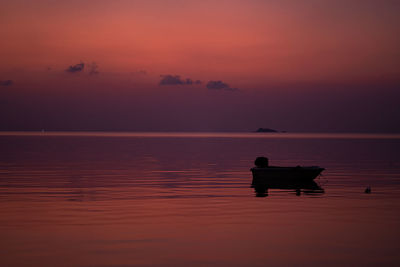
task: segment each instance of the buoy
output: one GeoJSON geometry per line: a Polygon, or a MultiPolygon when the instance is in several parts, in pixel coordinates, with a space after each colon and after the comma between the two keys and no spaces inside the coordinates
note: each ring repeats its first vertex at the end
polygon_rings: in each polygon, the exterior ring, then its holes
{"type": "Polygon", "coordinates": [[[369,186],[367,186],[366,190],[365,188],[365,193],[368,194],[372,193],[371,192],[371,187],[369,186]]]}

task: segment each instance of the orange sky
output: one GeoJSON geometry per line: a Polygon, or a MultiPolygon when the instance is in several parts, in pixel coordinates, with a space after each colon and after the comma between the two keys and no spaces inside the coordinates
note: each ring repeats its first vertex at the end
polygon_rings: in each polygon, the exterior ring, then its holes
{"type": "Polygon", "coordinates": [[[97,61],[103,72],[126,72],[142,69],[159,74],[172,73],[205,78],[224,79],[286,80],[357,79],[370,76],[392,75],[399,71],[400,63],[400,38],[398,32],[400,7],[396,1],[354,1],[224,1],[175,1],[171,0],[141,1],[12,1],[3,0],[1,4],[1,22],[0,31],[2,38],[0,49],[2,61],[1,70],[19,69],[40,70],[48,66],[61,69],[81,61],[97,61]]]}
{"type": "MultiPolygon", "coordinates": [[[[195,103],[204,97],[204,107],[216,100],[206,98],[208,81],[221,81],[228,90],[239,88],[245,97],[239,96],[234,100],[227,100],[218,108],[235,110],[237,102],[250,108],[252,103],[266,99],[279,107],[284,114],[278,114],[278,127],[285,127],[297,119],[293,118],[282,124],[283,118],[293,110],[285,111],[282,105],[301,94],[302,99],[294,106],[304,107],[305,97],[322,90],[330,93],[341,89],[341,96],[346,95],[343,91],[352,92],[352,105],[358,101],[356,91],[369,94],[362,110],[356,105],[347,112],[358,112],[353,120],[357,121],[374,97],[375,92],[385,90],[392,93],[398,91],[400,72],[400,19],[400,2],[390,0],[346,0],[331,1],[313,0],[304,1],[290,0],[269,1],[253,0],[145,0],[85,1],[39,0],[35,1],[1,0],[0,5],[0,87],[3,99],[20,99],[20,108],[25,109],[24,98],[31,99],[24,92],[36,93],[64,91],[85,91],[96,92],[108,90],[119,96],[122,102],[127,99],[123,92],[145,92],[150,102],[154,103],[163,99],[176,99],[175,108],[181,112],[187,107],[181,103],[195,103]],[[190,91],[191,96],[176,91],[172,93],[166,91],[164,86],[159,86],[161,75],[179,75],[183,82],[186,78],[203,81],[202,85],[174,86],[196,88],[190,91]],[[82,62],[86,63],[84,70],[67,73],[66,69],[82,62]],[[97,62],[98,75],[89,75],[91,62],[97,62]],[[167,92],[171,96],[158,96],[153,92],[167,92]],[[263,95],[251,94],[257,90],[263,95]]],[[[335,108],[340,106],[341,97],[332,95],[329,110],[321,110],[333,115],[332,121],[340,121],[343,111],[335,108]]],[[[242,115],[243,125],[229,128],[245,129],[258,125],[253,114],[242,115]],[[250,126],[244,126],[251,116],[254,121],[250,126]]],[[[399,114],[394,115],[391,108],[376,121],[387,120],[388,125],[398,121],[399,114]]],[[[380,107],[373,107],[379,112],[393,105],[382,102],[380,107]]],[[[7,123],[16,114],[7,114],[7,123]]],[[[2,110],[12,111],[9,106],[2,106],[2,110]]],[[[381,99],[394,99],[393,95],[381,99]]],[[[197,116],[201,111],[193,111],[197,116]]]]}

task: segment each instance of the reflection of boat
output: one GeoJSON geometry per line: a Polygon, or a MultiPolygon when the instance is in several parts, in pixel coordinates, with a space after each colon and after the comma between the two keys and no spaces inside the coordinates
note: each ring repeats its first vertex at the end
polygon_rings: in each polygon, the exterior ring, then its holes
{"type": "Polygon", "coordinates": [[[252,186],[255,190],[256,196],[259,197],[264,197],[268,196],[268,189],[272,189],[289,190],[295,192],[296,195],[301,195],[302,193],[306,195],[320,195],[324,193],[324,190],[315,182],[311,180],[307,181],[297,181],[293,182],[289,181],[280,181],[276,180],[272,181],[257,181],[259,182],[253,180],[252,186]]]}

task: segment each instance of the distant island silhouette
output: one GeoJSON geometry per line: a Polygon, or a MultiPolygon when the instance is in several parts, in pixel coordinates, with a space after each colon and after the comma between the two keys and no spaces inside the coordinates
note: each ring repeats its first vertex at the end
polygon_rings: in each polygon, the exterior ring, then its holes
{"type": "Polygon", "coordinates": [[[254,132],[274,132],[275,133],[279,131],[273,129],[267,128],[260,128],[254,132]]]}

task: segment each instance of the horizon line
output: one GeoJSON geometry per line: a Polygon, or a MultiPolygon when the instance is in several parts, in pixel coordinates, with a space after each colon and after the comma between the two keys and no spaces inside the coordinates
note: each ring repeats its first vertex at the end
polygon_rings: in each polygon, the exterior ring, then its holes
{"type": "Polygon", "coordinates": [[[323,139],[400,139],[400,133],[388,133],[336,132],[226,132],[186,131],[78,131],[71,130],[67,131],[0,131],[0,136],[50,136],[101,137],[141,137],[146,138],[162,137],[171,138],[175,137],[192,138],[278,138],[323,139]]]}

